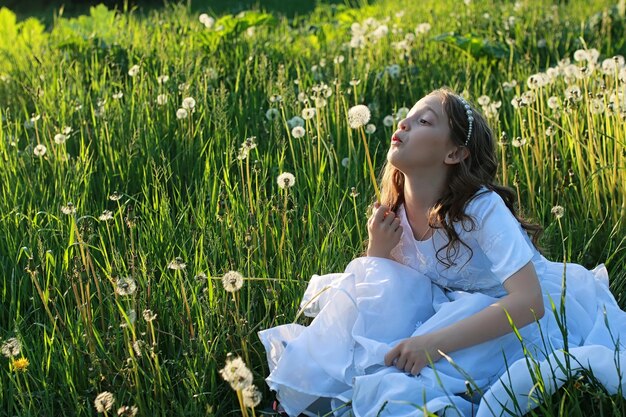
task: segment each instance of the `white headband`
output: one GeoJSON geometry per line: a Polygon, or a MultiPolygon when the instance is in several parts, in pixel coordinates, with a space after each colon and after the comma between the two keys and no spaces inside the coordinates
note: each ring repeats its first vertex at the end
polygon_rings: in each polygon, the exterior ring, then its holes
{"type": "Polygon", "coordinates": [[[472,133],[474,117],[473,112],[470,105],[463,97],[459,96],[458,97],[464,106],[468,121],[468,126],[469,124],[466,140],[463,146],[467,146],[469,142],[472,133]]]}

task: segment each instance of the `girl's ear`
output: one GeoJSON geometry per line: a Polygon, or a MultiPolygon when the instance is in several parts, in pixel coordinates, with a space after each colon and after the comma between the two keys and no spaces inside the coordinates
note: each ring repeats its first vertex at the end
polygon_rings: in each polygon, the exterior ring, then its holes
{"type": "Polygon", "coordinates": [[[463,146],[455,146],[446,156],[443,163],[451,165],[460,163],[462,160],[466,159],[469,155],[469,151],[467,147],[463,146]]]}

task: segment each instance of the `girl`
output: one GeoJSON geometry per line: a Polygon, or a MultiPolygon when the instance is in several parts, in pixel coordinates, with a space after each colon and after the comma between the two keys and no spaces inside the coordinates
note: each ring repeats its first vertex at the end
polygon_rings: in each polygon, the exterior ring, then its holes
{"type": "Polygon", "coordinates": [[[588,368],[614,394],[620,385],[626,394],[626,380],[621,379],[614,358],[626,364],[626,313],[622,312],[608,289],[607,273],[602,265],[591,272],[578,265],[548,262],[533,245],[541,229],[515,215],[513,192],[494,183],[497,166],[493,135],[483,117],[463,98],[444,88],[430,93],[415,104],[392,137],[381,185],[381,203],[376,203],[368,224],[369,237],[367,255],[351,262],[344,273],[313,276],[301,302],[305,314],[315,318],[307,328],[293,323],[258,333],[266,349],[271,372],[267,380],[287,414],[377,416],[422,416],[427,412],[461,416],[522,415],[541,401],[533,389],[537,377],[529,372],[529,361],[536,363],[549,394],[564,382],[570,369],[588,368]],[[567,282],[565,296],[561,297],[563,282],[567,282]]]}

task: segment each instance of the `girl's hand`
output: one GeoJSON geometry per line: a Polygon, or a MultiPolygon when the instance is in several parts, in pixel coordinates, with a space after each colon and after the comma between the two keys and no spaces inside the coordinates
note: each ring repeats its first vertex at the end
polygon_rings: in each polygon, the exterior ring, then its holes
{"type": "Polygon", "coordinates": [[[387,353],[384,358],[386,366],[396,366],[397,368],[413,375],[418,375],[424,367],[441,359],[442,357],[437,348],[429,342],[427,334],[422,336],[416,336],[406,339],[401,342],[387,353]]]}
{"type": "Polygon", "coordinates": [[[368,221],[368,228],[369,240],[367,252],[367,256],[373,256],[377,257],[390,258],[391,250],[399,243],[402,233],[402,228],[400,225],[400,220],[395,213],[389,210],[389,207],[376,203],[373,213],[368,221]]]}

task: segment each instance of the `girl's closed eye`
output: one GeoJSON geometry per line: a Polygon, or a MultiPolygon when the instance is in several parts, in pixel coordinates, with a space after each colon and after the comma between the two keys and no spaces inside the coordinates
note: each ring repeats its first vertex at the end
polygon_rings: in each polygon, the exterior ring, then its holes
{"type": "Polygon", "coordinates": [[[425,124],[430,124],[430,122],[428,120],[424,119],[420,119],[419,122],[420,124],[427,125],[425,124]]]}

